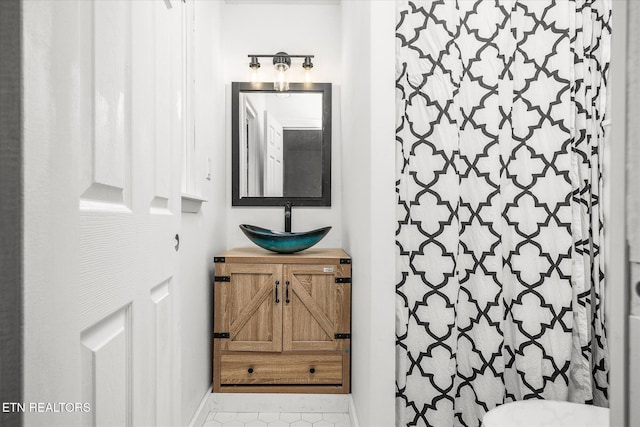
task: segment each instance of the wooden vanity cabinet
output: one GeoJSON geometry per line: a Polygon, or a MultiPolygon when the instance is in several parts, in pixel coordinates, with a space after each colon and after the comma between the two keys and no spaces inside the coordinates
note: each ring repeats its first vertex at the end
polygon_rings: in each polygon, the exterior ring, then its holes
{"type": "Polygon", "coordinates": [[[296,254],[285,255],[272,253],[256,248],[230,250],[215,258],[214,303],[214,330],[213,383],[215,392],[268,392],[349,393],[350,387],[351,258],[341,249],[312,249],[296,254]]]}

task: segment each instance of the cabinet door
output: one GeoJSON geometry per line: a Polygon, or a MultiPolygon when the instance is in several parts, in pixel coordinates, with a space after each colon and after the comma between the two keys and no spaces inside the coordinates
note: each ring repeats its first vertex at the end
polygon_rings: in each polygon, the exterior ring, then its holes
{"type": "Polygon", "coordinates": [[[335,340],[335,333],[347,333],[350,329],[350,283],[336,283],[336,277],[350,277],[350,269],[348,265],[284,265],[285,290],[283,314],[284,329],[283,336],[283,351],[296,351],[341,350],[342,340],[335,340]]]}
{"type": "Polygon", "coordinates": [[[229,332],[229,338],[221,340],[221,350],[228,351],[246,351],[279,352],[282,348],[282,266],[278,264],[241,264],[229,263],[221,265],[219,276],[227,276],[231,279],[227,282],[217,282],[215,311],[219,325],[214,325],[216,332],[229,332]]]}

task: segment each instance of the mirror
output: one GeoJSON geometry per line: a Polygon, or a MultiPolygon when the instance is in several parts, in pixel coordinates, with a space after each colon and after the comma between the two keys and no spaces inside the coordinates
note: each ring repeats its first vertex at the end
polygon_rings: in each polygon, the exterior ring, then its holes
{"type": "Polygon", "coordinates": [[[273,91],[273,83],[254,83],[232,82],[232,206],[282,206],[289,201],[294,206],[331,206],[331,83],[291,83],[287,92],[273,91]]]}

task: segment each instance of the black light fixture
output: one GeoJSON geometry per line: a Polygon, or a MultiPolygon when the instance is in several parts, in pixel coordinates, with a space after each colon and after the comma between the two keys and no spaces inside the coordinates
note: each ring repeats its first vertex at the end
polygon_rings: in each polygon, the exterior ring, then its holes
{"type": "Polygon", "coordinates": [[[251,59],[249,66],[252,71],[252,76],[251,80],[254,84],[257,80],[257,70],[261,67],[258,58],[273,58],[273,64],[277,73],[277,77],[274,82],[274,89],[277,91],[287,91],[289,87],[289,83],[286,74],[291,65],[291,58],[305,58],[302,66],[305,71],[305,81],[310,83],[310,71],[313,67],[312,59],[315,55],[290,55],[285,52],[279,52],[274,55],[251,54],[247,56],[251,59]]]}

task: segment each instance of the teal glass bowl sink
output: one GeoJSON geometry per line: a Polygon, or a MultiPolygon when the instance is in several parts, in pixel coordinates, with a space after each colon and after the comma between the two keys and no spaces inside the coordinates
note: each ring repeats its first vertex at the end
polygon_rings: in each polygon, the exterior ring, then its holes
{"type": "Polygon", "coordinates": [[[309,248],[318,243],[329,231],[333,227],[329,226],[305,232],[282,232],[270,230],[255,226],[245,224],[241,224],[239,227],[248,238],[255,244],[265,249],[279,253],[284,253],[286,254],[298,252],[309,248]]]}

